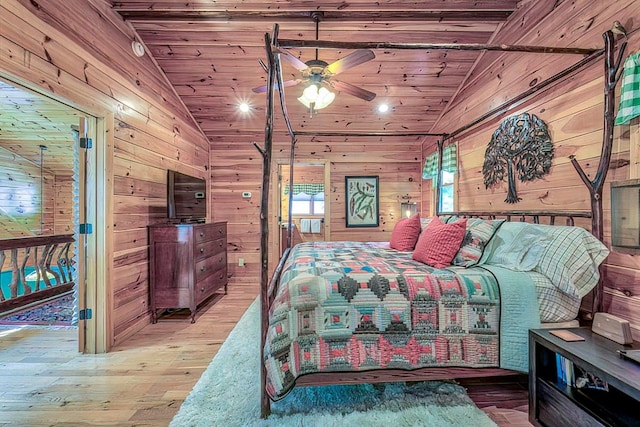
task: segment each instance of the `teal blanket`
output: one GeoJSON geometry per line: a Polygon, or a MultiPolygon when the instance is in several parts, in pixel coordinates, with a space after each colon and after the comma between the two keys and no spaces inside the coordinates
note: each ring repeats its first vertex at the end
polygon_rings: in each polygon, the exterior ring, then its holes
{"type": "Polygon", "coordinates": [[[528,330],[540,328],[540,320],[535,285],[527,273],[515,271],[492,265],[481,265],[480,267],[493,273],[500,285],[501,316],[500,327],[500,368],[524,372],[528,372],[529,355],[528,348],[528,330]]]}

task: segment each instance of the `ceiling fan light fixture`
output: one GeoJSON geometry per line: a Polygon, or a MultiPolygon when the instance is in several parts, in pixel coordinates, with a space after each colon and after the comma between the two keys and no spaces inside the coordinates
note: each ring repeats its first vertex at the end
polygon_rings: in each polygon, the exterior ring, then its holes
{"type": "Polygon", "coordinates": [[[302,96],[297,100],[310,109],[317,110],[325,108],[332,103],[335,98],[335,94],[324,87],[320,87],[315,83],[313,83],[303,90],[302,96]]]}

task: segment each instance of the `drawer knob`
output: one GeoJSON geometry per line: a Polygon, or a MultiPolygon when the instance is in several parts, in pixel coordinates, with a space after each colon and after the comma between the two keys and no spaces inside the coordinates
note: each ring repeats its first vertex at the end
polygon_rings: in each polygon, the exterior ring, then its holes
{"type": "Polygon", "coordinates": [[[205,289],[203,286],[201,289],[201,292],[204,292],[205,290],[205,289]]]}
{"type": "Polygon", "coordinates": [[[204,248],[200,248],[200,252],[203,253],[204,253],[205,249],[204,248]]]}
{"type": "Polygon", "coordinates": [[[205,235],[205,233],[204,232],[200,232],[200,237],[204,237],[205,235]]]}
{"type": "Polygon", "coordinates": [[[219,234],[223,234],[223,230],[221,229],[217,230],[219,231],[219,234]]]}
{"type": "Polygon", "coordinates": [[[219,260],[220,264],[222,262],[224,258],[222,257],[220,257],[219,260]]]}
{"type": "Polygon", "coordinates": [[[202,271],[205,271],[205,266],[202,266],[200,270],[200,271],[204,272],[202,271]]]}

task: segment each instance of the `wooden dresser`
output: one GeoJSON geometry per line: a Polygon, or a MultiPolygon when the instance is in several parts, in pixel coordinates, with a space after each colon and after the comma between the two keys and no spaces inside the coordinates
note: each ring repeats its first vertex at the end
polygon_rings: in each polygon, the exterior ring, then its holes
{"type": "Polygon", "coordinates": [[[205,224],[172,224],[154,225],[149,227],[150,258],[150,295],[152,322],[157,323],[158,309],[177,308],[189,308],[191,313],[191,322],[195,323],[195,314],[198,306],[223,286],[226,295],[227,287],[226,222],[205,224]]]}

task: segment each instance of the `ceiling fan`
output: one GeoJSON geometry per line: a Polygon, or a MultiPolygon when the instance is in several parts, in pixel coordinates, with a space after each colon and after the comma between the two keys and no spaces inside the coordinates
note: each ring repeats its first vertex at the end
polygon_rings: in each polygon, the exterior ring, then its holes
{"type": "MultiPolygon", "coordinates": [[[[374,93],[352,84],[334,79],[333,76],[375,58],[374,52],[368,49],[361,49],[331,63],[318,59],[318,49],[316,49],[316,58],[305,62],[285,50],[279,49],[280,57],[301,72],[301,77],[283,82],[283,86],[287,87],[297,85],[301,83],[309,83],[298,100],[313,111],[326,107],[333,101],[335,95],[326,89],[326,86],[364,100],[370,101],[377,97],[374,93]]],[[[316,24],[316,40],[318,40],[318,34],[319,22],[323,16],[322,12],[313,12],[311,16],[316,24]]],[[[251,89],[256,93],[267,92],[267,85],[251,89]]]]}

